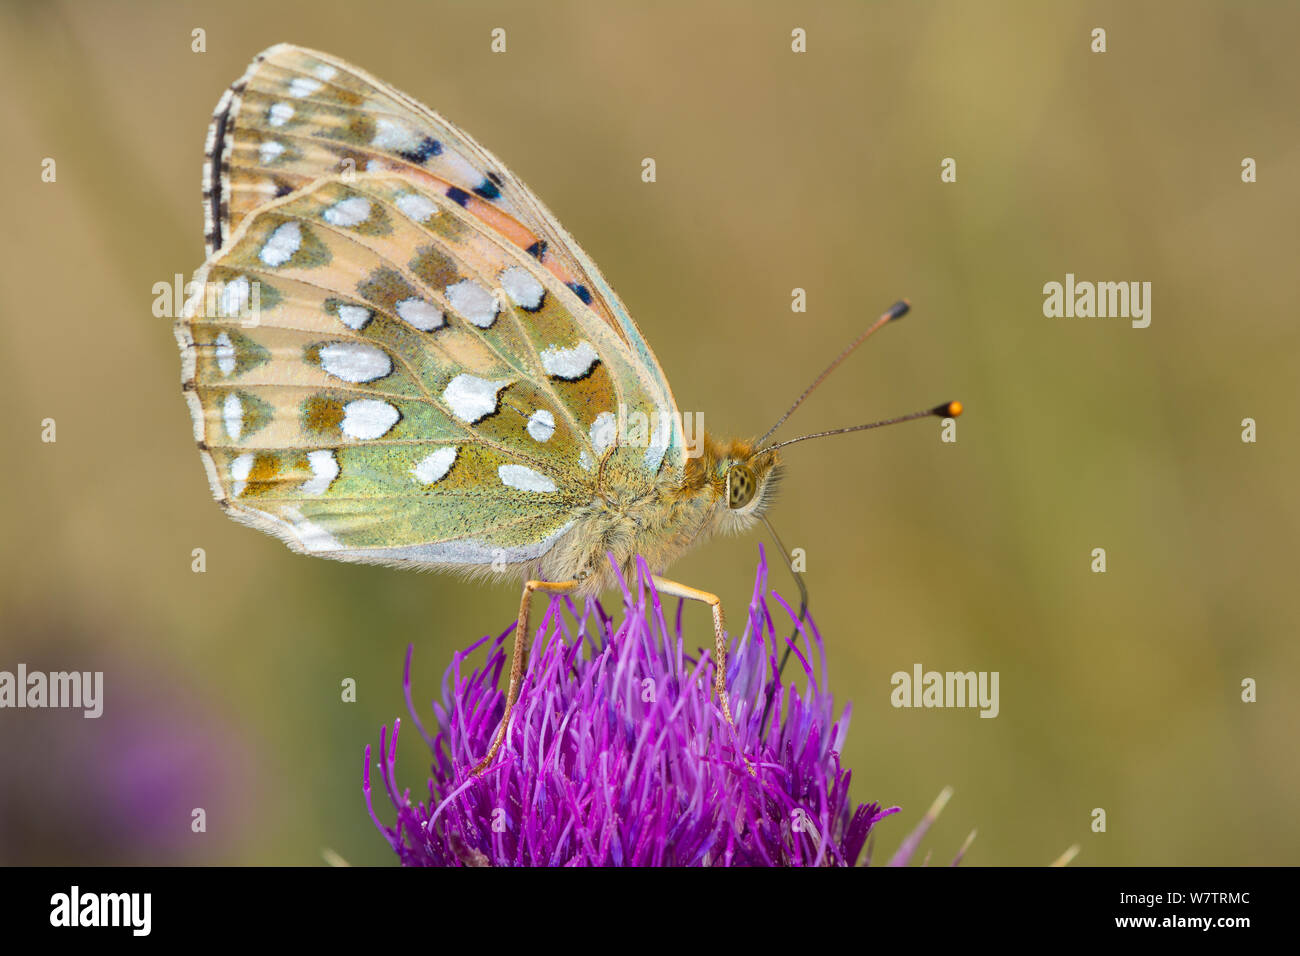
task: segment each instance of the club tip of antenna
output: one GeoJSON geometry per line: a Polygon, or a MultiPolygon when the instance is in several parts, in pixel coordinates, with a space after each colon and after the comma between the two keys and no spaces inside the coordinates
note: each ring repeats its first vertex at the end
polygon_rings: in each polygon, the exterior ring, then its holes
{"type": "Polygon", "coordinates": [[[910,303],[907,299],[899,299],[886,313],[890,322],[896,320],[907,314],[911,308],[910,303]]]}
{"type": "Polygon", "coordinates": [[[950,401],[950,402],[937,406],[932,410],[931,414],[937,417],[946,418],[955,418],[961,416],[964,407],[960,401],[950,401]]]}

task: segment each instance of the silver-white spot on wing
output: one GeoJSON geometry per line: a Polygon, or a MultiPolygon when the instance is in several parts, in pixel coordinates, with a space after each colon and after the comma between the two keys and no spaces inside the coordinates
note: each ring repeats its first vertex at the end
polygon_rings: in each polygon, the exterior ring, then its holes
{"type": "Polygon", "coordinates": [[[266,140],[260,145],[259,152],[259,160],[262,165],[272,165],[280,155],[283,154],[285,147],[280,142],[273,140],[266,140]]]}
{"type": "Polygon", "coordinates": [[[433,216],[438,210],[437,206],[425,196],[415,193],[405,193],[398,196],[395,201],[397,208],[406,216],[417,222],[423,223],[433,216]]]}
{"type": "Polygon", "coordinates": [[[330,375],[351,383],[366,383],[389,375],[393,368],[391,359],[385,351],[370,344],[355,342],[341,342],[325,345],[319,349],[320,366],[330,375]]]}
{"type": "Polygon", "coordinates": [[[322,215],[325,220],[333,225],[344,227],[354,227],[367,220],[370,216],[371,206],[368,200],[360,196],[353,196],[342,200],[325,210],[322,215]]]}
{"type": "Polygon", "coordinates": [[[304,494],[317,495],[323,494],[341,471],[333,450],[318,450],[308,453],[308,459],[312,472],[312,477],[304,482],[299,491],[304,494]]]}
{"type": "Polygon", "coordinates": [[[289,91],[290,95],[296,98],[303,98],[311,95],[323,88],[323,84],[316,80],[304,77],[296,77],[289,83],[289,91]]]}
{"type": "Polygon", "coordinates": [[[529,435],[535,440],[542,443],[548,441],[555,431],[555,420],[553,415],[548,409],[538,409],[530,417],[526,426],[529,435]]]}
{"type": "Polygon", "coordinates": [[[545,493],[554,492],[556,487],[553,481],[547,477],[532,469],[521,465],[508,464],[499,466],[498,471],[500,477],[504,485],[523,491],[545,493]]]}
{"type": "Polygon", "coordinates": [[[340,322],[350,329],[357,331],[361,330],[370,322],[372,315],[370,310],[360,306],[352,305],[338,305],[337,314],[340,322]]]}
{"type": "Polygon", "coordinates": [[[552,345],[543,350],[540,355],[543,367],[549,375],[565,380],[577,380],[589,373],[599,359],[599,355],[593,346],[584,340],[571,348],[563,348],[552,345]]]}
{"type": "Polygon", "coordinates": [[[233,441],[238,441],[242,433],[244,412],[242,401],[236,392],[229,392],[224,399],[222,410],[223,421],[227,433],[233,441]]]}
{"type": "Polygon", "coordinates": [[[295,221],[287,221],[278,226],[271,234],[263,246],[259,254],[261,261],[272,268],[284,265],[301,246],[302,237],[299,223],[295,221]]]}
{"type": "Polygon", "coordinates": [[[513,303],[527,310],[534,311],[540,307],[545,293],[544,286],[526,269],[519,266],[511,266],[502,272],[499,277],[502,287],[513,303]]]}
{"type": "Polygon", "coordinates": [[[374,399],[360,399],[349,402],[344,408],[344,415],[341,425],[342,432],[346,437],[358,440],[369,440],[382,437],[396,424],[400,417],[399,409],[385,401],[374,399]]]}
{"type": "Polygon", "coordinates": [[[428,455],[415,465],[411,470],[417,482],[426,485],[432,484],[444,478],[456,460],[458,453],[458,448],[452,446],[438,449],[428,455]]]}
{"type": "Polygon", "coordinates": [[[490,292],[474,281],[466,279],[445,287],[445,293],[450,304],[459,314],[477,327],[486,329],[492,326],[498,314],[499,306],[496,297],[490,292]]]}
{"type": "Polygon", "coordinates": [[[432,331],[444,325],[445,319],[442,311],[419,298],[409,298],[397,302],[395,307],[399,317],[409,325],[420,331],[432,331]]]}
{"type": "Polygon", "coordinates": [[[245,489],[247,480],[250,474],[254,460],[254,454],[246,453],[235,458],[231,463],[230,470],[232,481],[231,493],[233,497],[239,497],[245,489]]]}
{"type": "Polygon", "coordinates": [[[443,391],[442,397],[456,417],[469,424],[474,424],[489,414],[495,412],[498,406],[497,393],[503,388],[512,383],[508,380],[488,380],[466,373],[462,373],[454,378],[443,391]]]}
{"type": "Polygon", "coordinates": [[[295,111],[293,106],[286,102],[276,102],[270,108],[268,114],[268,125],[275,127],[280,127],[286,124],[294,115],[295,111]]]}
{"type": "Polygon", "coordinates": [[[228,333],[223,331],[216,337],[216,359],[218,368],[224,376],[228,376],[234,372],[236,365],[236,355],[233,343],[228,333]]]}
{"type": "Polygon", "coordinates": [[[371,145],[378,149],[394,152],[402,152],[415,149],[420,145],[421,139],[415,132],[405,125],[390,119],[380,117],[375,120],[375,133],[371,141],[371,145]]]}
{"type": "Polygon", "coordinates": [[[602,456],[613,444],[616,437],[617,421],[613,413],[607,411],[599,414],[593,422],[590,428],[590,438],[597,456],[602,456]]]}

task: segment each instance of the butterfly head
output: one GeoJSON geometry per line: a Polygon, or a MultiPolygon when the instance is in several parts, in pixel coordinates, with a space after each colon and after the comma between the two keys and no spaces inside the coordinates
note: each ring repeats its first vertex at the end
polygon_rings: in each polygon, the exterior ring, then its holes
{"type": "Polygon", "coordinates": [[[717,502],[719,522],[724,532],[740,532],[746,530],[765,513],[772,503],[782,472],[779,453],[774,450],[757,451],[753,441],[733,440],[725,443],[708,443],[703,458],[704,477],[717,502]]]}

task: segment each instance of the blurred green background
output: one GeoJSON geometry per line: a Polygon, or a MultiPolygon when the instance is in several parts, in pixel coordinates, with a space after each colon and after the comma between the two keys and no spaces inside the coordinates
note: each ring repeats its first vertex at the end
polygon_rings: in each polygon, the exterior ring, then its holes
{"type": "MultiPolygon", "coordinates": [[[[971,864],[1044,864],[1078,841],[1081,864],[1280,864],[1297,862],[1297,540],[1297,218],[1300,196],[1295,5],[1214,3],[328,3],[6,3],[0,10],[0,180],[3,184],[0,376],[3,526],[0,668],[106,670],[106,715],[97,722],[61,712],[0,712],[0,862],[315,863],[326,846],[355,864],[393,861],[360,798],[361,749],[400,713],[402,655],[414,641],[417,700],[433,696],[452,651],[512,620],[516,590],[306,558],[225,518],[211,500],[193,444],[169,322],[151,317],[152,285],[201,264],[200,163],[211,107],[259,49],[287,40],[345,57],[446,114],[510,164],[583,244],[639,320],[686,411],[702,410],[712,432],[759,434],[849,339],[899,295],[912,298],[914,313],[876,338],[801,409],[785,435],[865,421],[959,397],[966,405],[956,444],[941,444],[936,421],[798,446],[773,520],[789,546],[804,548],[815,614],[828,642],[834,693],[855,706],[846,754],[856,797],[904,807],[875,832],[884,858],[945,784],[957,793],[924,845],[945,861],[975,827],[971,864]],[[1002,714],[891,708],[889,675],[919,662],[931,670],[999,670],[1002,714]],[[1152,282],[1153,323],[1043,317],[1043,285],[1070,272],[1082,279],[1152,282]],[[190,808],[208,810],[207,834],[190,833],[190,808]],[[507,29],[508,53],[489,52],[491,28],[507,29]],[[1109,572],[1090,573],[1092,548],[1107,548],[1109,572]],[[1108,30],[1108,53],[1089,52],[1092,28],[1108,30]],[[1240,702],[1242,678],[1258,680],[1259,702],[1240,702]],[[792,28],[807,29],[808,53],[790,52],[792,28]],[[808,313],[790,312],[792,288],[807,289],[808,313]],[[942,158],[957,159],[958,182],[940,183],[942,158]],[[1258,444],[1239,440],[1245,416],[1258,420],[1258,444]],[[1108,811],[1107,833],[1089,832],[1092,808],[1108,811]],[[39,441],[43,418],[57,420],[57,444],[39,441]],[[357,679],[358,702],[339,701],[343,678],[357,679]],[[1245,156],[1258,161],[1258,183],[1240,182],[1245,156]],[[645,156],[657,159],[658,183],[640,182],[645,156]],[[189,51],[194,27],[207,30],[207,53],[189,51]],[[57,159],[57,183],[39,180],[45,156],[57,159]],[[207,549],[207,573],[190,571],[196,547],[207,549]]],[[[674,566],[674,578],[719,592],[736,619],[750,592],[758,536],[713,542],[674,566]]],[[[397,766],[403,784],[423,793],[427,757],[408,721],[397,766]]],[[[700,644],[710,642],[706,610],[687,609],[700,644]]]]}

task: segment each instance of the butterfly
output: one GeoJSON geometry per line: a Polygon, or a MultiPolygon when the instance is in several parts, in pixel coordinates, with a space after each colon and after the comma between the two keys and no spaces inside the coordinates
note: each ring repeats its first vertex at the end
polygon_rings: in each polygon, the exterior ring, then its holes
{"type": "MultiPolygon", "coordinates": [[[[716,534],[746,530],[765,515],[781,470],[781,447],[765,441],[812,389],[759,441],[689,435],[662,368],[625,307],[593,263],[535,195],[494,156],[437,113],[353,65],[324,54],[282,43],[261,53],[220,99],[208,133],[202,176],[206,255],[175,331],[182,359],[182,388],[212,493],[231,518],[277,536],[296,552],[340,560],[514,578],[523,582],[506,704],[493,743],[471,774],[485,773],[502,745],[523,676],[531,595],[537,591],[591,596],[617,583],[617,571],[633,576],[637,554],[659,573],[686,550],[716,534]]],[[[725,685],[726,627],[719,598],[655,574],[652,581],[662,594],[704,602],[713,613],[716,694],[727,722],[732,721],[725,685]]],[[[821,378],[873,331],[908,311],[899,302],[858,338],[821,378]]],[[[902,418],[960,414],[956,402],[902,418]]]]}

